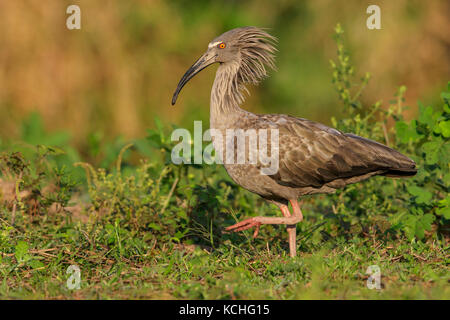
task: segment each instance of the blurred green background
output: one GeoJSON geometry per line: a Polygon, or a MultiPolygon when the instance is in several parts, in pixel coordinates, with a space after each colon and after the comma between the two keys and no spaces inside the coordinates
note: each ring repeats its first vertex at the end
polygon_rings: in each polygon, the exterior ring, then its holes
{"type": "MultiPolygon", "coordinates": [[[[154,117],[160,117],[163,122],[191,128],[193,120],[209,121],[209,95],[216,67],[210,67],[190,82],[183,91],[176,106],[170,106],[170,99],[178,81],[188,67],[202,54],[210,40],[229,29],[246,25],[266,27],[279,39],[278,71],[258,87],[250,89],[251,95],[243,106],[249,111],[264,113],[286,113],[330,124],[331,115],[340,117],[338,97],[332,86],[329,60],[336,57],[336,46],[331,37],[335,25],[340,22],[346,31],[345,37],[353,60],[360,74],[369,71],[373,76],[362,100],[369,104],[381,99],[387,104],[399,85],[407,85],[406,104],[414,107],[419,98],[426,104],[440,105],[434,101],[446,84],[450,71],[450,1],[375,1],[381,8],[381,30],[367,30],[366,25],[366,8],[374,1],[303,1],[293,0],[271,1],[237,1],[111,0],[53,1],[17,0],[0,2],[0,139],[15,139],[28,134],[28,141],[36,135],[36,131],[61,132],[60,141],[67,141],[83,154],[93,140],[112,139],[120,135],[127,139],[143,138],[146,129],[154,126],[154,117]],[[82,30],[67,30],[66,25],[66,7],[75,3],[81,7],[82,30]],[[43,128],[31,128],[39,121],[27,120],[34,111],[41,115],[43,128]],[[24,129],[23,121],[31,123],[24,129]]],[[[412,117],[416,109],[412,107],[406,117],[412,117]]]]}

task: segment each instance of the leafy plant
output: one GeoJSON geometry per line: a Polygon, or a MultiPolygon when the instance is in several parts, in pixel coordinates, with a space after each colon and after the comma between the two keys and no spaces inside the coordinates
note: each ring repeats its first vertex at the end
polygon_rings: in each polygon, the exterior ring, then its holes
{"type": "Polygon", "coordinates": [[[12,195],[8,195],[5,200],[0,193],[0,200],[6,203],[11,210],[11,223],[14,224],[17,217],[23,219],[26,212],[31,221],[35,221],[34,217],[38,217],[42,215],[45,217],[56,211],[64,211],[72,197],[78,183],[68,173],[67,175],[65,166],[59,167],[53,167],[47,158],[59,153],[58,149],[38,145],[30,160],[26,160],[20,152],[5,152],[0,154],[0,164],[1,182],[6,185],[11,184],[15,187],[9,189],[12,195]]]}
{"type": "Polygon", "coordinates": [[[341,225],[367,225],[375,216],[388,217],[389,228],[377,228],[383,232],[402,231],[410,238],[424,239],[426,231],[431,232],[433,222],[438,222],[440,229],[448,227],[448,199],[450,179],[449,165],[450,155],[449,131],[450,119],[449,107],[450,83],[446,92],[441,95],[444,103],[443,111],[434,111],[431,106],[425,107],[419,102],[419,117],[408,122],[404,120],[403,112],[406,108],[403,105],[406,87],[401,86],[396,93],[396,99],[383,109],[381,100],[366,108],[358,99],[371,76],[367,72],[359,84],[354,82],[355,72],[343,43],[343,30],[338,24],[334,33],[338,48],[338,62],[331,61],[333,72],[333,82],[345,109],[349,117],[338,121],[332,119],[334,125],[342,131],[355,133],[381,142],[408,155],[416,161],[418,169],[418,175],[411,179],[394,180],[379,178],[372,179],[362,184],[347,187],[344,191],[338,192],[333,198],[333,206],[340,215],[341,225]],[[389,131],[388,124],[391,120],[395,124],[389,131]]]}

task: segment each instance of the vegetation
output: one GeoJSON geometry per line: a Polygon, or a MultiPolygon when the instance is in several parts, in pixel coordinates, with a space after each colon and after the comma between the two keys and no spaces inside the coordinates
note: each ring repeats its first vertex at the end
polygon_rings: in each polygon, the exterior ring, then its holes
{"type": "Polygon", "coordinates": [[[21,142],[5,141],[1,144],[0,245],[0,298],[57,298],[244,299],[295,299],[316,298],[359,299],[363,298],[412,299],[449,299],[448,255],[449,189],[450,86],[441,94],[443,109],[426,107],[419,103],[419,116],[409,122],[403,119],[405,86],[398,89],[394,100],[386,107],[379,101],[367,107],[359,99],[371,76],[367,74],[359,81],[355,81],[355,71],[344,46],[342,29],[338,24],[335,36],[338,48],[337,60],[331,62],[333,81],[347,116],[340,120],[331,120],[338,129],[372,138],[408,154],[418,163],[419,171],[415,178],[398,180],[378,177],[350,186],[334,195],[306,197],[303,202],[305,221],[298,225],[298,257],[288,258],[285,227],[279,226],[263,226],[257,239],[251,239],[251,231],[237,234],[223,233],[224,227],[251,215],[278,215],[277,209],[231,182],[222,167],[205,165],[175,165],[170,162],[171,141],[168,128],[156,120],[156,129],[148,131],[147,139],[126,142],[121,139],[109,142],[94,134],[90,136],[87,154],[82,155],[67,145],[67,136],[63,133],[48,134],[42,127],[39,116],[34,115],[24,123],[21,142]],[[372,265],[380,266],[382,289],[367,289],[367,268],[372,265]],[[81,272],[80,289],[70,290],[67,285],[69,265],[77,265],[81,272]],[[84,158],[94,159],[92,165],[79,160],[84,158]],[[137,163],[136,158],[148,158],[137,163]]]}

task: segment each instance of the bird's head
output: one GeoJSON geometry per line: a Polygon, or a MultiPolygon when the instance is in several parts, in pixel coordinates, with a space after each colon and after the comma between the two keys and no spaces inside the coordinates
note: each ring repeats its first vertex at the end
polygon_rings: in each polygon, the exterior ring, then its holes
{"type": "Polygon", "coordinates": [[[276,38],[270,35],[261,28],[253,27],[241,27],[226,32],[221,35],[210,42],[206,51],[186,72],[179,82],[172,99],[172,105],[174,105],[177,99],[179,93],[186,83],[202,70],[213,63],[228,64],[237,64],[236,80],[241,84],[246,83],[256,84],[267,75],[266,66],[274,69],[275,49],[276,38]]]}

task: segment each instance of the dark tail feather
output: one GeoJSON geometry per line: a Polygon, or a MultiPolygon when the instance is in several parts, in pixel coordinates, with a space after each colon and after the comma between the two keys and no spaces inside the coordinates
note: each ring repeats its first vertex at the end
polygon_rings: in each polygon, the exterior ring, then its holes
{"type": "Polygon", "coordinates": [[[397,178],[410,177],[416,175],[417,171],[417,170],[415,167],[414,169],[410,169],[402,170],[394,169],[390,170],[383,174],[384,176],[397,178]]]}
{"type": "Polygon", "coordinates": [[[352,138],[360,141],[373,150],[374,150],[377,155],[377,160],[375,161],[380,167],[384,167],[385,171],[382,175],[389,177],[409,177],[414,176],[417,172],[416,165],[414,161],[396,150],[382,144],[369,139],[363,138],[353,134],[345,134],[352,138]]]}
{"type": "Polygon", "coordinates": [[[388,169],[383,175],[389,177],[410,177],[416,175],[417,171],[416,165],[414,161],[402,154],[394,150],[393,149],[395,156],[394,160],[395,159],[397,161],[393,161],[393,166],[388,169]]]}
{"type": "Polygon", "coordinates": [[[395,160],[395,165],[388,169],[388,171],[383,174],[384,176],[391,177],[410,177],[416,175],[417,171],[416,165],[415,162],[406,156],[394,150],[392,151],[394,151],[396,155],[395,160]]]}

